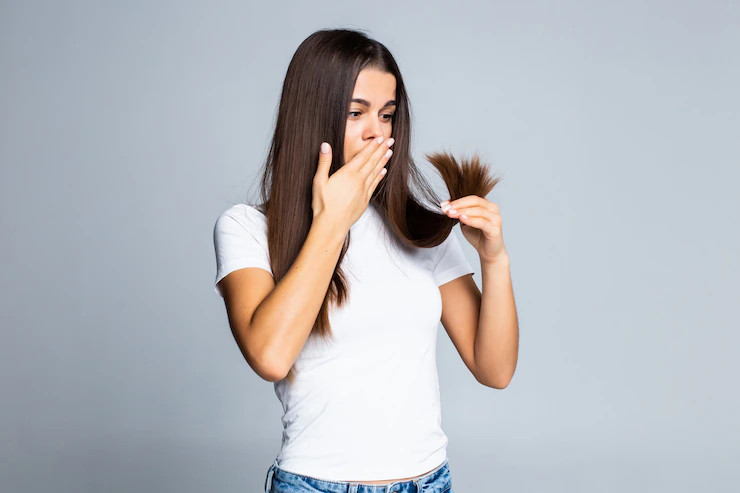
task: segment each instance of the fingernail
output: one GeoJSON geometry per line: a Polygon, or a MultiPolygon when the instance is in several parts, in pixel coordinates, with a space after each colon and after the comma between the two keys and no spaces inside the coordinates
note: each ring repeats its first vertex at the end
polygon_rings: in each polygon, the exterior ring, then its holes
{"type": "Polygon", "coordinates": [[[449,204],[449,200],[445,200],[440,203],[440,206],[443,207],[448,204],[449,204]]]}
{"type": "Polygon", "coordinates": [[[330,149],[330,147],[328,143],[324,142],[321,145],[321,153],[324,154],[328,153],[330,149]]]}
{"type": "Polygon", "coordinates": [[[448,209],[451,207],[448,205],[444,205],[442,206],[441,207],[441,208],[443,212],[447,212],[447,208],[448,209]]]}
{"type": "Polygon", "coordinates": [[[383,139],[383,138],[384,137],[380,136],[377,141],[378,143],[382,143],[383,139]]]}
{"type": "Polygon", "coordinates": [[[393,145],[395,141],[395,139],[394,138],[390,138],[387,142],[387,146],[389,147],[393,145]]]}

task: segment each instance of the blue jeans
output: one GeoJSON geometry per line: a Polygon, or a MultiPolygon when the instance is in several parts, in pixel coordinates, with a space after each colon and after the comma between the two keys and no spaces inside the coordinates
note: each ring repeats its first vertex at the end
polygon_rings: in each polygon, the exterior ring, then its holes
{"type": "Polygon", "coordinates": [[[289,472],[279,468],[276,459],[268,470],[265,485],[265,493],[402,493],[453,493],[448,460],[430,472],[418,478],[393,482],[383,485],[367,485],[354,482],[322,480],[289,472]]]}

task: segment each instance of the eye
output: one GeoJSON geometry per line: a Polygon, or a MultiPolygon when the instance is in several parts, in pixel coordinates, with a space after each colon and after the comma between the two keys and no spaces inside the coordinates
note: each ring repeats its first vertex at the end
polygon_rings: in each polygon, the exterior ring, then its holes
{"type": "MultiPolygon", "coordinates": [[[[391,114],[388,114],[380,115],[385,118],[387,116],[386,121],[390,121],[393,118],[394,114],[395,113],[389,113],[391,114]]],[[[350,117],[353,117],[353,115],[358,115],[362,112],[358,111],[350,111],[349,114],[350,117]]]]}

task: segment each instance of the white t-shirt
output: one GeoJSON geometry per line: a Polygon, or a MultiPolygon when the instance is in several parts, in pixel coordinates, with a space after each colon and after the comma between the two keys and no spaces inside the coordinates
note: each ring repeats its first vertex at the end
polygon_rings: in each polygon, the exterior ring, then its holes
{"type": "MultiPolygon", "coordinates": [[[[436,343],[442,308],[438,286],[473,271],[453,230],[444,243],[432,248],[410,248],[397,241],[379,211],[371,204],[351,228],[350,245],[341,265],[348,278],[349,296],[345,306],[337,308],[331,303],[329,317],[334,340],[310,336],[296,361],[297,377],[292,385],[284,379],[273,384],[283,408],[283,435],[277,466],[294,473],[332,481],[367,481],[400,478],[421,475],[446,461],[447,437],[441,427],[440,395],[436,362],[436,343]]],[[[225,211],[217,219],[214,229],[214,241],[217,263],[216,283],[232,271],[247,267],[259,267],[271,272],[266,239],[266,217],[253,206],[238,203],[225,211]]],[[[223,297],[217,285],[216,292],[223,297]]]]}

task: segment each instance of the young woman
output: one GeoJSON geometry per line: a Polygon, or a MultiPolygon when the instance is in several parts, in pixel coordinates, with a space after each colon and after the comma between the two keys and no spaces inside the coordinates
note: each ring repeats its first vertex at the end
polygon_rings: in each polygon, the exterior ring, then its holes
{"type": "Polygon", "coordinates": [[[281,451],[266,473],[265,492],[346,492],[415,491],[452,492],[451,474],[446,453],[447,437],[442,430],[436,357],[436,336],[440,320],[471,374],[483,385],[503,390],[513,377],[518,355],[518,325],[498,207],[484,198],[497,182],[475,158],[461,166],[448,154],[426,155],[443,178],[453,200],[441,202],[410,158],[410,109],[401,73],[387,48],[358,30],[321,30],[306,38],[293,56],[285,77],[274,134],[261,182],[261,205],[234,204],[219,216],[213,229],[217,268],[215,291],[223,296],[233,336],[249,365],[262,378],[273,383],[284,410],[281,451]],[[482,275],[482,294],[471,277],[473,272],[451,227],[459,222],[466,240],[479,252],[482,275]]]}

